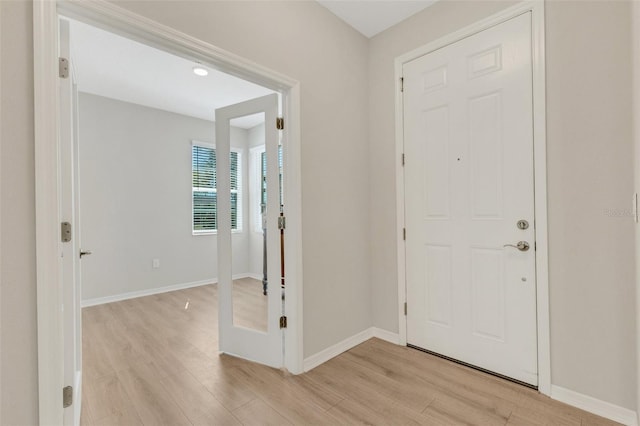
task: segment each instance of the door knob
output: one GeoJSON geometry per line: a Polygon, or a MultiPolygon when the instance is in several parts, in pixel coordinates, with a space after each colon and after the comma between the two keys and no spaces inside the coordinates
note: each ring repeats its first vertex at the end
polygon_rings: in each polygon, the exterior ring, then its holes
{"type": "Polygon", "coordinates": [[[80,258],[81,258],[86,255],[90,255],[93,253],[90,251],[80,251],[80,258]]]}
{"type": "Polygon", "coordinates": [[[516,248],[521,251],[528,251],[530,247],[530,245],[528,242],[524,241],[519,241],[516,245],[510,244],[506,244],[502,247],[511,247],[516,248]]]}

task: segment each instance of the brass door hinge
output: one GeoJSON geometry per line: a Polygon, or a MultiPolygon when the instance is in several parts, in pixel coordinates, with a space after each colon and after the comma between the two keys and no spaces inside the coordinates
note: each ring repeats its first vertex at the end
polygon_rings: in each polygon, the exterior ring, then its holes
{"type": "Polygon", "coordinates": [[[284,118],[280,117],[277,117],[276,122],[276,126],[278,130],[283,130],[284,128],[284,118]]]}
{"type": "Polygon", "coordinates": [[[287,317],[285,316],[281,316],[279,321],[279,325],[281,329],[283,328],[287,328],[287,317]]]}
{"type": "Polygon", "coordinates": [[[405,302],[404,305],[404,315],[407,316],[407,302],[405,302]]]}
{"type": "Polygon", "coordinates": [[[403,92],[404,92],[404,79],[402,76],[400,79],[400,91],[403,92]]]}

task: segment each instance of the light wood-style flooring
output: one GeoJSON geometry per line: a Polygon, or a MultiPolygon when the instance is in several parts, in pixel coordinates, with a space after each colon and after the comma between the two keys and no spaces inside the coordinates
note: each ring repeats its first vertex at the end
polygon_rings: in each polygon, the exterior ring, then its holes
{"type": "Polygon", "coordinates": [[[83,309],[83,378],[82,425],[344,425],[359,424],[382,425],[609,425],[615,423],[549,399],[532,390],[415,350],[372,339],[360,345],[305,374],[298,376],[217,353],[216,286],[209,285],[83,309]]]}

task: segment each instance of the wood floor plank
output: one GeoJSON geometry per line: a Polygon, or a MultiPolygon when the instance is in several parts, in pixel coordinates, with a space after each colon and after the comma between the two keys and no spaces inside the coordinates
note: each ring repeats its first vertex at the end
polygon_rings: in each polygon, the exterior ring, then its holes
{"type": "Polygon", "coordinates": [[[304,375],[292,375],[286,379],[291,385],[292,390],[298,394],[303,394],[317,405],[320,409],[328,410],[336,405],[344,399],[330,388],[313,381],[304,375]]]}
{"type": "Polygon", "coordinates": [[[357,355],[364,351],[372,356],[373,362],[369,364],[369,368],[380,369],[381,373],[388,375],[397,375],[401,377],[416,377],[427,381],[436,386],[458,392],[466,392],[469,397],[478,397],[487,396],[491,399],[498,397],[509,406],[507,411],[511,411],[512,405],[518,403],[523,387],[488,374],[468,368],[433,355],[409,348],[392,345],[380,345],[376,338],[368,341],[349,352],[357,355]]]}
{"type": "Polygon", "coordinates": [[[276,410],[280,414],[294,424],[313,424],[317,425],[330,424],[335,420],[316,404],[314,400],[308,398],[295,389],[282,375],[279,371],[271,368],[253,363],[243,363],[231,370],[231,373],[246,384],[258,395],[260,399],[276,410]]]}
{"type": "Polygon", "coordinates": [[[347,398],[342,400],[342,401],[327,411],[336,419],[336,424],[343,425],[374,425],[380,423],[380,416],[375,411],[364,405],[347,398]]]}
{"type": "Polygon", "coordinates": [[[445,424],[450,422],[471,425],[475,424],[491,426],[505,425],[512,412],[510,412],[505,416],[484,409],[463,398],[450,395],[440,395],[422,412],[426,415],[445,424]]]}
{"type": "Polygon", "coordinates": [[[148,425],[191,425],[191,423],[173,399],[159,381],[160,374],[156,367],[151,363],[138,362],[129,369],[118,371],[117,375],[119,379],[130,398],[143,424],[148,425]]]}
{"type": "Polygon", "coordinates": [[[228,369],[233,367],[206,366],[198,370],[192,371],[193,374],[200,383],[219,401],[228,409],[232,411],[249,402],[256,399],[256,395],[245,382],[236,378],[233,374],[229,374],[228,369]]]}
{"type": "Polygon", "coordinates": [[[281,415],[274,409],[258,398],[251,401],[233,411],[233,414],[246,426],[276,426],[293,425],[286,418],[281,415]]]}
{"type": "MultiPolygon", "coordinates": [[[[321,365],[307,374],[310,378],[340,391],[341,395],[346,395],[345,399],[358,403],[354,407],[361,405],[367,407],[376,414],[379,424],[429,424],[429,418],[420,412],[430,401],[420,404],[417,409],[411,408],[411,404],[403,400],[410,392],[396,394],[386,386],[391,382],[386,381],[384,377],[373,372],[369,374],[352,370],[353,364],[336,357],[331,361],[331,365],[321,365]]],[[[349,402],[337,404],[347,406],[354,406],[349,402]]]]}
{"type": "Polygon", "coordinates": [[[180,374],[168,376],[160,380],[167,392],[171,395],[188,419],[195,425],[240,425],[241,423],[202,385],[187,371],[180,374]]]}
{"type": "MultiPolygon", "coordinates": [[[[430,395],[434,398],[439,397],[441,402],[451,399],[456,400],[462,397],[468,406],[492,413],[506,420],[515,408],[520,396],[519,392],[509,388],[496,390],[491,389],[492,382],[487,382],[486,377],[472,375],[467,371],[449,365],[436,369],[429,369],[424,367],[424,359],[417,362],[395,356],[389,356],[371,349],[364,352],[362,348],[355,348],[344,355],[346,358],[402,383],[406,386],[412,386],[418,389],[429,390],[430,395]]],[[[425,358],[436,358],[431,355],[421,354],[425,358]]]]}
{"type": "MultiPolygon", "coordinates": [[[[394,379],[378,373],[350,360],[349,354],[345,353],[333,359],[331,369],[340,371],[341,389],[347,391],[346,397],[352,396],[354,392],[361,392],[365,389],[375,389],[375,392],[387,400],[405,408],[419,413],[423,411],[436,396],[433,390],[425,386],[416,386],[415,383],[401,382],[394,379]]],[[[331,370],[327,370],[326,366],[320,366],[317,373],[321,374],[324,370],[326,374],[333,374],[331,370]]]]}
{"type": "Polygon", "coordinates": [[[115,372],[108,357],[104,348],[104,343],[98,332],[90,325],[85,325],[83,332],[82,350],[83,364],[83,380],[88,381],[96,379],[115,372]]]}
{"type": "Polygon", "coordinates": [[[521,398],[514,413],[517,418],[524,419],[536,422],[540,424],[568,425],[578,425],[582,423],[582,417],[589,414],[579,409],[560,402],[551,400],[551,398],[529,389],[523,389],[521,393],[521,398]]]}
{"type": "Polygon", "coordinates": [[[140,424],[140,420],[130,399],[126,392],[120,383],[116,373],[111,374],[97,379],[87,381],[84,386],[83,395],[88,401],[93,401],[91,411],[91,422],[97,422],[107,418],[110,422],[120,424],[140,424]],[[98,400],[99,404],[95,404],[98,400]]]}

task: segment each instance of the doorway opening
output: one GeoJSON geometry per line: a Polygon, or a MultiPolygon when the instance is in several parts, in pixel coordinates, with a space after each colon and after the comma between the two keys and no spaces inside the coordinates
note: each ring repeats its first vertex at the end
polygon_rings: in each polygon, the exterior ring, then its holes
{"type": "MultiPolygon", "coordinates": [[[[43,131],[39,136],[39,158],[48,158],[49,168],[39,168],[39,181],[51,182],[55,199],[38,212],[38,221],[43,226],[48,212],[71,229],[70,243],[59,241],[54,232],[39,233],[38,247],[58,245],[68,263],[57,261],[55,252],[42,251],[38,268],[58,272],[38,280],[39,296],[39,336],[61,335],[59,343],[44,339],[39,348],[40,370],[52,372],[40,376],[41,418],[62,424],[62,412],[51,389],[69,385],[76,404],[64,410],[64,424],[75,424],[79,418],[82,382],[81,304],[97,312],[115,301],[140,302],[136,297],[168,294],[162,303],[166,312],[179,308],[186,316],[203,302],[167,292],[190,289],[204,297],[217,287],[228,287],[228,298],[219,305],[231,314],[231,321],[224,325],[209,313],[206,319],[211,331],[219,324],[226,342],[219,341],[221,351],[297,372],[302,371],[299,300],[300,228],[298,105],[298,83],[155,23],[141,20],[116,6],[42,3],[33,14],[48,17],[50,26],[35,26],[36,51],[46,56],[61,56],[54,78],[35,72],[45,87],[61,87],[52,99],[61,101],[53,110],[40,110],[36,122],[56,123],[60,131],[58,153],[43,149],[45,139],[59,137],[43,131]],[[215,97],[201,87],[194,90],[201,96],[190,98],[161,79],[165,71],[177,72],[181,61],[190,79],[205,77],[193,74],[203,69],[221,81],[214,89],[215,97]],[[135,86],[107,74],[114,69],[123,77],[135,75],[152,90],[142,95],[135,86]],[[137,46],[136,61],[127,60],[125,47],[109,44],[116,38],[137,46]],[[264,342],[252,342],[252,338],[269,335],[274,354],[267,363],[263,358],[264,342]],[[215,240],[228,231],[229,247],[217,255],[215,240]],[[222,125],[218,115],[230,106],[243,106],[222,125]],[[56,293],[65,298],[66,313],[63,319],[59,312],[56,293]],[[100,54],[86,59],[73,53],[77,49],[100,54]],[[274,236],[265,255],[264,249],[269,232],[274,236]],[[60,184],[42,176],[61,175],[60,184]],[[176,241],[178,233],[195,248],[176,241]],[[286,312],[289,328],[279,326],[286,312]],[[134,69],[139,62],[149,65],[146,70],[134,69]],[[235,95],[214,106],[212,100],[235,95]],[[251,149],[264,151],[263,156],[250,155],[251,149]],[[158,55],[154,59],[146,54],[153,48],[158,55]],[[194,112],[197,107],[206,112],[204,117],[194,112]],[[282,291],[287,276],[287,299],[282,291]],[[100,51],[99,47],[108,45],[112,51],[100,51]],[[57,278],[61,286],[48,286],[57,278]],[[159,219],[166,212],[172,220],[159,219]],[[215,270],[229,269],[229,276],[215,270]],[[283,227],[285,214],[289,226],[283,227]]],[[[218,340],[207,334],[206,346],[190,343],[192,349],[204,353],[218,340]]],[[[138,351],[150,353],[162,347],[149,340],[136,347],[138,351]]]]}

